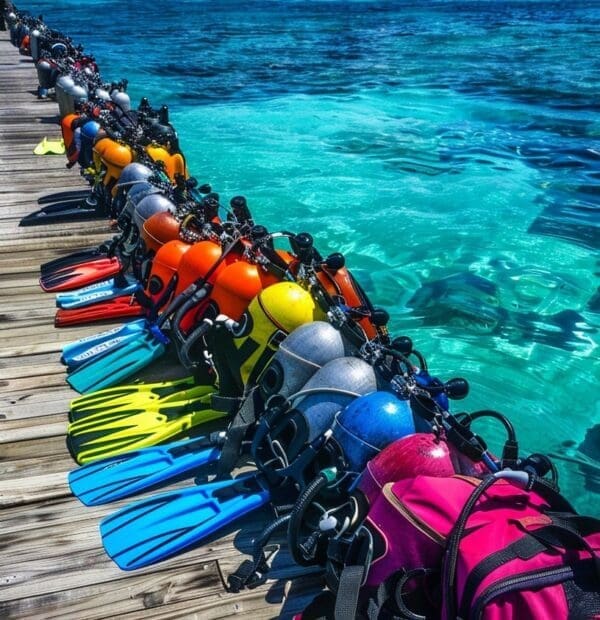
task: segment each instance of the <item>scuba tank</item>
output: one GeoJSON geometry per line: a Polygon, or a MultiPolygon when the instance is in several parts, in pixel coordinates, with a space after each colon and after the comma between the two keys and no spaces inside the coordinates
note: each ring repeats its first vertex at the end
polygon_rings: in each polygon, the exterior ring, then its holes
{"type": "Polygon", "coordinates": [[[174,286],[179,268],[183,257],[193,246],[178,240],[172,240],[159,247],[152,261],[152,265],[148,280],[146,287],[146,293],[154,305],[161,307],[168,302],[173,292],[174,286]]]}
{"type": "Polygon", "coordinates": [[[295,471],[294,475],[297,483],[302,487],[313,477],[317,454],[314,448],[314,442],[319,440],[325,443],[336,415],[340,411],[357,397],[377,390],[378,382],[373,367],[362,360],[352,357],[343,357],[330,361],[314,374],[292,400],[296,403],[293,409],[284,410],[280,407],[271,408],[262,418],[257,428],[252,445],[252,455],[258,467],[265,475],[272,485],[282,481],[280,470],[289,468],[291,464],[298,460],[303,466],[295,471]]]}
{"type": "Polygon", "coordinates": [[[181,153],[170,154],[168,150],[162,146],[151,144],[145,149],[149,157],[154,161],[163,163],[167,175],[173,182],[179,174],[180,175],[187,179],[188,176],[185,161],[181,153]]]}
{"type": "Polygon", "coordinates": [[[100,129],[100,126],[98,122],[94,120],[87,120],[81,127],[80,137],[81,143],[78,158],[78,164],[84,169],[85,169],[93,165],[93,147],[94,141],[100,129]]]}
{"type": "Polygon", "coordinates": [[[116,193],[116,183],[125,167],[133,161],[133,154],[131,149],[128,145],[122,144],[108,137],[103,137],[95,143],[93,148],[95,168],[99,172],[103,166],[106,171],[102,179],[102,183],[106,191],[106,195],[112,198],[116,193]]]}
{"type": "Polygon", "coordinates": [[[71,90],[75,85],[73,78],[69,75],[61,75],[56,81],[55,87],[57,104],[58,104],[60,117],[62,118],[69,114],[73,114],[75,110],[74,100],[71,94],[71,90]]]}
{"type": "MultiPolygon", "coordinates": [[[[140,239],[140,233],[146,220],[154,214],[162,212],[174,213],[175,207],[172,202],[165,196],[159,193],[154,193],[144,196],[136,203],[133,212],[125,237],[122,244],[124,254],[131,254],[139,247],[140,239]]],[[[124,217],[120,217],[122,222],[124,217]]]]}
{"type": "Polygon", "coordinates": [[[433,434],[420,432],[394,441],[367,463],[365,469],[357,480],[355,488],[364,494],[370,504],[374,501],[385,484],[407,478],[413,478],[419,475],[446,477],[458,474],[479,477],[490,471],[481,463],[476,463],[472,461],[444,439],[433,434]]]}
{"type": "Polygon", "coordinates": [[[82,104],[88,100],[88,93],[87,89],[84,85],[80,84],[74,84],[72,88],[68,91],[73,101],[73,105],[75,110],[80,109],[82,104]]]}
{"type": "Polygon", "coordinates": [[[53,67],[48,59],[42,58],[37,61],[36,65],[36,69],[38,80],[40,90],[41,89],[47,90],[54,87],[54,83],[52,79],[53,75],[53,67]]]}
{"type": "Polygon", "coordinates": [[[37,62],[40,56],[40,39],[42,36],[40,29],[36,28],[30,32],[30,54],[34,62],[37,62]]]}
{"type": "Polygon", "coordinates": [[[140,232],[141,238],[148,252],[156,253],[164,244],[170,241],[179,239],[180,233],[180,222],[174,215],[169,212],[160,212],[152,215],[144,222],[140,232]]]}
{"type": "Polygon", "coordinates": [[[131,100],[129,96],[126,92],[127,81],[123,79],[120,83],[111,85],[110,97],[120,114],[116,114],[119,116],[131,110],[131,100]]]}
{"type": "Polygon", "coordinates": [[[264,400],[276,394],[286,399],[297,391],[327,362],[344,356],[346,346],[339,331],[329,324],[320,319],[299,327],[293,331],[284,339],[272,360],[260,377],[258,385],[264,400]]]}
{"type": "Polygon", "coordinates": [[[400,399],[391,392],[378,391],[356,399],[336,415],[332,428],[332,440],[337,446],[343,471],[358,474],[362,472],[368,461],[375,456],[392,441],[415,433],[418,427],[429,431],[429,425],[413,413],[407,400],[400,399]]]}
{"type": "Polygon", "coordinates": [[[153,193],[142,198],[135,206],[133,214],[133,222],[138,231],[141,231],[148,218],[157,213],[162,212],[174,213],[176,208],[174,204],[165,195],[158,193],[153,193]]]}
{"type": "Polygon", "coordinates": [[[62,135],[65,146],[66,154],[69,163],[68,166],[71,167],[77,163],[79,157],[80,145],[76,140],[75,133],[80,116],[78,113],[69,113],[61,118],[60,122],[62,135]]]}
{"type": "MultiPolygon", "coordinates": [[[[149,178],[152,176],[153,172],[148,166],[137,162],[132,162],[124,168],[115,186],[116,192],[113,201],[113,208],[116,214],[120,214],[125,206],[125,201],[128,194],[136,184],[140,184],[144,182],[148,182],[149,178]]],[[[134,213],[132,209],[129,214],[129,218],[134,213]]]]}
{"type": "Polygon", "coordinates": [[[110,94],[107,89],[101,86],[100,86],[95,89],[94,94],[95,99],[102,102],[107,103],[105,102],[111,101],[110,94]]]}

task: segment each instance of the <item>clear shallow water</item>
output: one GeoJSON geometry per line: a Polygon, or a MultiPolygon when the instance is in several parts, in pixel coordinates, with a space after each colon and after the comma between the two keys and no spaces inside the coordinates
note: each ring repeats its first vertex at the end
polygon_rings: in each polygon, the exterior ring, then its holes
{"type": "MultiPolygon", "coordinates": [[[[271,227],[311,231],[323,252],[340,250],[374,302],[391,312],[393,334],[409,334],[439,377],[465,376],[473,386],[464,409],[493,408],[508,414],[517,428],[523,451],[554,452],[569,458],[589,458],[600,468],[599,328],[600,168],[600,5],[595,2],[393,2],[303,1],[269,2],[185,1],[168,4],[133,2],[38,2],[25,6],[95,54],[105,79],[128,78],[133,101],[146,94],[154,105],[168,103],[192,173],[227,197],[245,193],[257,220],[271,227]],[[588,428],[597,430],[578,451],[588,428]]],[[[559,459],[563,490],[579,509],[599,515],[600,473],[559,459]]],[[[494,446],[495,427],[481,427],[494,446]]]]}

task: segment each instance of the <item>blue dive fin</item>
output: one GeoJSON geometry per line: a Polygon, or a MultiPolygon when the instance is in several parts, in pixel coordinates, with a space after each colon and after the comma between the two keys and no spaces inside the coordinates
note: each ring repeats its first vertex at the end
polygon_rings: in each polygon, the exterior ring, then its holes
{"type": "Polygon", "coordinates": [[[195,545],[221,528],[266,504],[270,498],[270,492],[261,487],[259,476],[254,474],[237,479],[205,484],[165,493],[132,504],[103,519],[100,524],[100,531],[104,548],[113,561],[123,570],[133,570],[158,562],[195,545]]]}
{"type": "Polygon", "coordinates": [[[68,481],[72,492],[82,503],[89,506],[102,504],[118,500],[141,492],[148,489],[192,475],[201,466],[216,461],[220,454],[218,439],[214,441],[207,437],[189,439],[129,452],[122,455],[104,459],[83,466],[69,473],[68,481]]]}
{"type": "Polygon", "coordinates": [[[56,294],[56,306],[64,309],[68,309],[85,307],[98,302],[105,301],[124,295],[132,294],[141,289],[141,285],[132,277],[113,278],[72,291],[56,294]]]}
{"type": "Polygon", "coordinates": [[[65,345],[62,351],[61,362],[67,366],[69,370],[73,370],[94,359],[98,359],[112,350],[121,346],[138,336],[146,330],[148,324],[146,319],[138,319],[95,335],[89,336],[65,345]]]}
{"type": "Polygon", "coordinates": [[[81,394],[110,387],[131,376],[165,354],[168,342],[162,333],[155,329],[149,329],[134,335],[134,337],[106,353],[99,358],[93,358],[75,369],[66,379],[73,389],[81,394]]]}

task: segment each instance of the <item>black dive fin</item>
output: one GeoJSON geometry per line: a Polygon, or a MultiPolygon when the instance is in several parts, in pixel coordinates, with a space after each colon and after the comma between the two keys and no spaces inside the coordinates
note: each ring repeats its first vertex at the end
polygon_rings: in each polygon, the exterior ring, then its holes
{"type": "Polygon", "coordinates": [[[90,190],[89,189],[81,189],[64,191],[40,197],[37,201],[39,205],[44,205],[62,201],[81,200],[86,198],[90,190]]]}
{"type": "Polygon", "coordinates": [[[103,207],[86,199],[82,201],[67,201],[49,204],[21,219],[19,226],[27,226],[51,224],[58,223],[76,221],[83,221],[106,218],[107,214],[103,207]]]}

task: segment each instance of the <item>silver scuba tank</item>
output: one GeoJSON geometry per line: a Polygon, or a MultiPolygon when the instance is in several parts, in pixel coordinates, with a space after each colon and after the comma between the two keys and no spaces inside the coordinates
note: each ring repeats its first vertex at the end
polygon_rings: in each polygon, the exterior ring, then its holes
{"type": "Polygon", "coordinates": [[[328,362],[311,377],[297,394],[298,400],[291,396],[292,401],[296,403],[296,407],[279,415],[274,408],[275,418],[268,412],[261,420],[255,434],[252,446],[252,455],[258,467],[271,480],[280,476],[280,471],[294,462],[304,453],[306,462],[302,466],[301,471],[296,471],[294,475],[299,483],[304,470],[312,465],[312,459],[320,449],[315,444],[324,444],[326,439],[325,433],[332,427],[336,414],[357,397],[377,390],[377,377],[372,366],[359,358],[351,357],[341,357],[328,362]]]}
{"type": "Polygon", "coordinates": [[[272,360],[259,379],[258,384],[262,394],[266,398],[276,394],[286,398],[297,391],[325,364],[330,361],[344,356],[344,342],[340,332],[330,324],[323,321],[316,321],[300,326],[288,335],[280,345],[272,360]]]}

